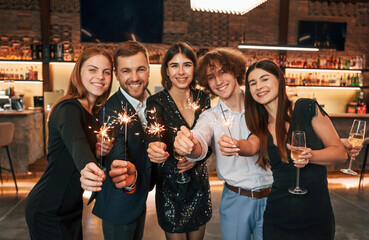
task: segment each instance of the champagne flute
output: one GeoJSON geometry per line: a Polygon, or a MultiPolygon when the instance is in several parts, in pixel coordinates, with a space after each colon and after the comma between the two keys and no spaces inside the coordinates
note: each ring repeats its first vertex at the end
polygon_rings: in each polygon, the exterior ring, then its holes
{"type": "MultiPolygon", "coordinates": [[[[180,184],[184,184],[189,182],[191,178],[190,177],[186,172],[183,172],[177,177],[176,182],[180,184]]],[[[185,160],[185,156],[180,155],[174,148],[173,152],[174,158],[178,160],[179,161],[183,160],[184,158],[185,160]]]]}
{"type": "MultiPolygon", "coordinates": [[[[348,141],[353,147],[362,145],[363,144],[366,126],[366,122],[361,120],[355,119],[352,125],[349,136],[348,141]]],[[[341,172],[348,174],[355,175],[358,173],[352,170],[351,171],[352,161],[356,158],[351,156],[349,166],[347,169],[341,169],[341,172]]]]}
{"type": "MultiPolygon", "coordinates": [[[[291,144],[292,148],[291,153],[291,159],[295,161],[305,161],[299,158],[306,147],[306,141],[305,132],[303,131],[293,131],[292,134],[291,144]]],[[[288,189],[290,193],[300,195],[306,194],[307,193],[307,189],[300,187],[299,183],[300,177],[300,168],[295,168],[297,169],[296,180],[296,186],[288,189]]]]}

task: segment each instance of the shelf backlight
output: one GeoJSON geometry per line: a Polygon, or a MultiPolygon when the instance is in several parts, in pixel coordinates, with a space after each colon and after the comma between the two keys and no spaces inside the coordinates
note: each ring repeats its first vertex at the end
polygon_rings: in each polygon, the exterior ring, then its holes
{"type": "Polygon", "coordinates": [[[291,46],[275,45],[266,45],[248,44],[239,44],[238,47],[240,49],[252,49],[271,50],[280,50],[299,51],[319,51],[319,48],[315,48],[311,47],[312,48],[306,47],[291,46]]]}
{"type": "Polygon", "coordinates": [[[361,73],[361,70],[347,70],[329,69],[318,69],[300,68],[285,68],[286,73],[288,71],[309,72],[324,72],[347,73],[361,73]]]}
{"type": "Polygon", "coordinates": [[[42,62],[32,61],[19,61],[15,60],[13,61],[0,61],[0,64],[20,64],[35,65],[42,65],[42,62]]]}
{"type": "Polygon", "coordinates": [[[302,89],[306,89],[308,88],[313,89],[317,89],[334,90],[351,90],[349,91],[356,90],[361,90],[360,87],[348,87],[332,86],[286,86],[287,88],[294,87],[292,88],[302,89]]]}
{"type": "MultiPolygon", "coordinates": [[[[26,84],[30,83],[35,84],[33,83],[37,84],[41,83],[42,85],[43,81],[44,80],[31,80],[27,81],[17,80],[15,82],[14,80],[12,84],[23,83],[28,83],[26,84]]],[[[0,80],[1,83],[4,83],[6,81],[11,81],[9,80],[0,80]]]]}

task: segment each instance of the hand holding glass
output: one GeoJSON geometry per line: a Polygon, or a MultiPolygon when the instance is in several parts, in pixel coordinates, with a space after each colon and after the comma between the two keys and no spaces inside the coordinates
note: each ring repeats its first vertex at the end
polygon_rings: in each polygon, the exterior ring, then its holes
{"type": "MultiPolygon", "coordinates": [[[[292,148],[291,153],[291,159],[295,161],[305,161],[302,159],[300,159],[300,156],[305,149],[306,147],[306,141],[305,132],[303,131],[293,131],[292,133],[291,144],[292,148]]],[[[297,169],[296,180],[296,187],[292,187],[288,189],[290,193],[300,195],[306,194],[308,190],[304,188],[299,186],[300,170],[300,168],[295,168],[297,169]]]]}
{"type": "MultiPolygon", "coordinates": [[[[352,125],[349,136],[348,141],[353,147],[362,145],[364,140],[366,126],[366,122],[361,120],[355,119],[352,125]]],[[[348,174],[355,175],[358,173],[352,170],[351,171],[352,162],[355,158],[356,157],[351,157],[350,159],[349,168],[345,169],[341,169],[341,172],[348,174]]]]}
{"type": "MultiPolygon", "coordinates": [[[[190,175],[189,177],[186,172],[183,172],[177,177],[176,182],[180,184],[184,184],[189,182],[191,178],[190,179],[190,175]]],[[[175,148],[173,151],[174,157],[176,159],[179,161],[180,161],[186,158],[184,157],[186,156],[183,156],[176,152],[175,148]]]]}

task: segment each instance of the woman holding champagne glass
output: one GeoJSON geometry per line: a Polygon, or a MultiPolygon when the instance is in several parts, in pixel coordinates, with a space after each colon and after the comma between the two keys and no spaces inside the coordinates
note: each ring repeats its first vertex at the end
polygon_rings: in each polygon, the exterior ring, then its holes
{"type": "Polygon", "coordinates": [[[333,212],[328,189],[326,165],[336,162],[344,162],[347,158],[346,150],[326,113],[315,100],[307,99],[300,99],[293,103],[287,98],[283,73],[274,62],[267,60],[261,60],[251,65],[246,74],[246,92],[245,99],[247,127],[260,138],[261,145],[259,162],[266,166],[270,166],[273,173],[274,182],[268,198],[264,217],[263,234],[265,239],[286,239],[327,240],[334,239],[335,228],[333,212]],[[297,147],[290,146],[292,131],[304,131],[306,142],[301,145],[303,150],[295,161],[291,160],[291,151],[297,147]],[[297,176],[301,186],[307,190],[307,194],[291,194],[288,189],[295,186],[297,176]],[[296,176],[296,167],[301,168],[300,175],[296,176]]]}
{"type": "Polygon", "coordinates": [[[191,47],[185,43],[180,42],[169,48],[165,56],[161,67],[162,83],[164,90],[148,98],[147,103],[147,112],[148,128],[154,124],[159,124],[165,128],[159,133],[160,137],[149,135],[149,142],[148,155],[151,161],[157,164],[156,199],[156,208],[159,225],[165,232],[166,239],[174,239],[201,240],[204,236],[206,223],[210,220],[212,214],[209,182],[205,159],[201,161],[192,163],[175,152],[173,147],[174,139],[180,127],[185,126],[190,129],[194,126],[201,112],[210,107],[210,98],[205,92],[195,88],[196,83],[195,78],[196,56],[191,47]]]}

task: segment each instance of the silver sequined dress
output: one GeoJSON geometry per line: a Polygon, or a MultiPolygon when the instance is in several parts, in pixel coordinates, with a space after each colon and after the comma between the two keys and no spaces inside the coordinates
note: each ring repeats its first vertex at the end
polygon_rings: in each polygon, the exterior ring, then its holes
{"type": "MultiPolygon", "coordinates": [[[[150,142],[159,140],[165,143],[167,147],[166,151],[171,154],[164,164],[154,165],[157,169],[156,194],[156,207],[159,224],[164,231],[171,233],[183,233],[197,230],[199,227],[207,223],[211,219],[212,212],[208,174],[205,159],[196,163],[195,167],[186,172],[191,178],[190,182],[186,184],[179,184],[175,181],[178,176],[177,161],[173,156],[173,143],[178,129],[184,125],[191,130],[192,126],[188,126],[178,109],[174,101],[166,89],[148,98],[147,103],[147,112],[148,126],[155,122],[165,125],[165,129],[159,138],[157,135],[148,135],[150,142]],[[155,109],[155,113],[153,113],[152,109],[155,109]]],[[[195,124],[201,112],[210,107],[210,101],[209,97],[205,92],[198,90],[193,90],[194,101],[198,100],[200,107],[195,113],[195,124]]]]}

